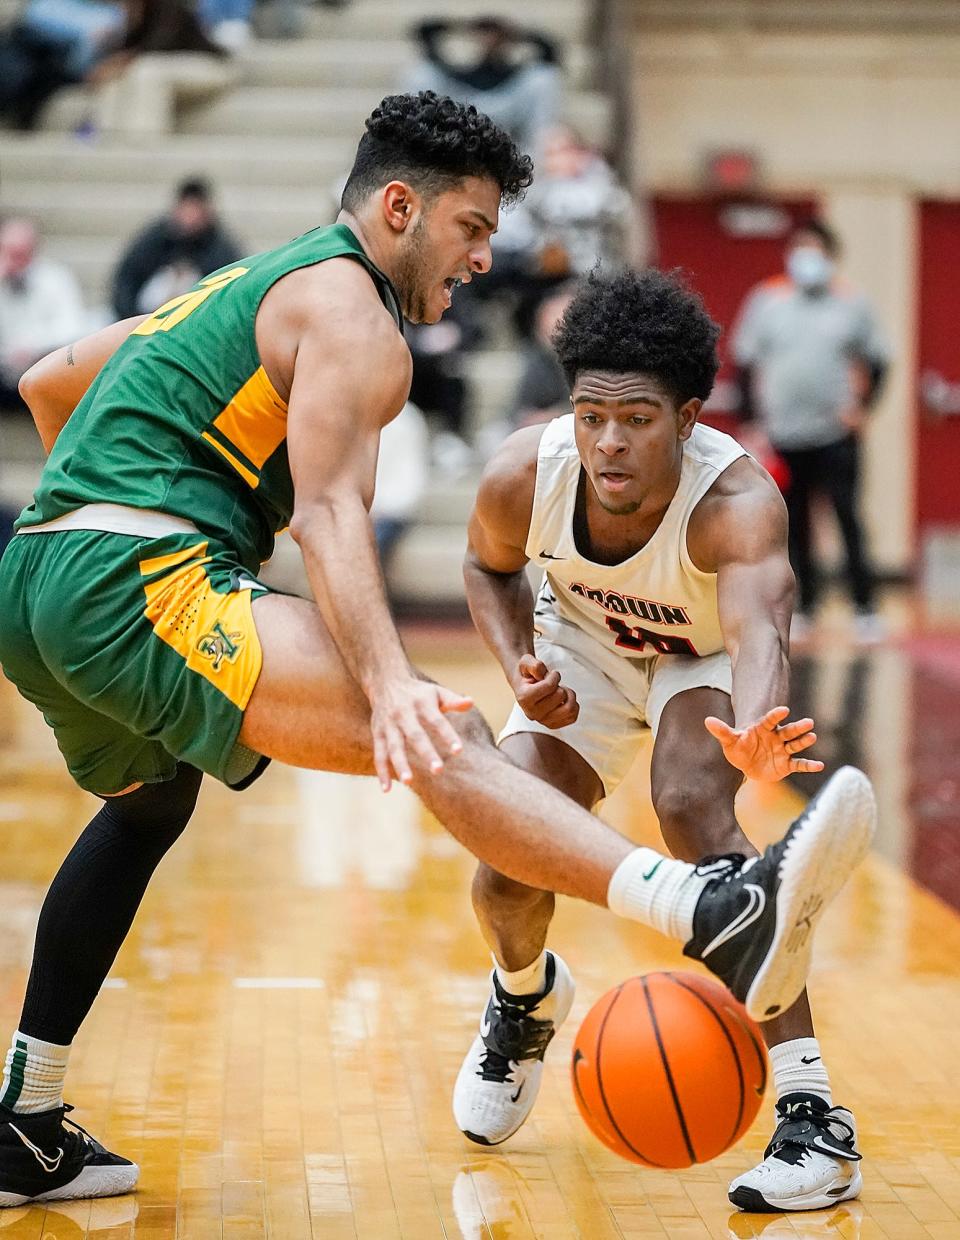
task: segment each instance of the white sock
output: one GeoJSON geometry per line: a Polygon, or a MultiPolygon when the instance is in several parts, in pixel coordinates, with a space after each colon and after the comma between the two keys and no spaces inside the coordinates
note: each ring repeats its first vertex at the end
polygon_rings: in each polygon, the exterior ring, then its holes
{"type": "Polygon", "coordinates": [[[668,858],[653,849],[638,847],[622,861],[610,880],[607,896],[609,909],[620,916],[643,922],[671,938],[685,943],[693,936],[693,913],[702,891],[714,875],[698,875],[693,864],[668,858]]]}
{"type": "Polygon", "coordinates": [[[533,962],[522,969],[512,972],[506,970],[494,959],[496,974],[501,986],[508,994],[517,996],[537,994],[543,991],[546,985],[547,953],[544,949],[533,962]]]}
{"type": "Polygon", "coordinates": [[[821,1057],[820,1047],[817,1038],[799,1038],[770,1047],[768,1052],[778,1100],[791,1093],[802,1092],[816,1095],[824,1100],[829,1108],[833,1105],[829,1078],[821,1057]]]}
{"type": "Polygon", "coordinates": [[[65,1079],[70,1047],[43,1041],[17,1031],[13,1036],[6,1057],[0,1094],[0,1105],[20,1114],[46,1111],[62,1105],[63,1084],[65,1079]]]}

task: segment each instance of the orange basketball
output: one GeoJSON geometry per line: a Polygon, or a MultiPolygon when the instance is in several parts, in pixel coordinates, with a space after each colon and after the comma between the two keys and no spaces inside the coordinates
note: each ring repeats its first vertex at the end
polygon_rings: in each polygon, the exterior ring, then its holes
{"type": "Polygon", "coordinates": [[[575,1038],[572,1068],[574,1093],[580,1113],[593,1133],[608,1147],[628,1160],[658,1168],[682,1168],[715,1158],[742,1137],[758,1113],[767,1081],[767,1058],[758,1027],[724,986],[692,973],[658,972],[630,979],[604,995],[588,1012],[575,1038]]]}

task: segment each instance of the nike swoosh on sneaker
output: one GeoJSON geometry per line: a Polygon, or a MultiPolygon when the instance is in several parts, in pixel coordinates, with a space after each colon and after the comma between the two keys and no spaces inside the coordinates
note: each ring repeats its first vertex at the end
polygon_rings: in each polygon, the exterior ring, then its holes
{"type": "Polygon", "coordinates": [[[743,889],[749,893],[750,903],[722,930],[715,937],[699,955],[702,960],[758,919],[763,913],[766,903],[766,895],[762,888],[754,884],[744,883],[743,889]]]}
{"type": "Polygon", "coordinates": [[[521,1093],[524,1087],[525,1082],[522,1081],[513,1095],[511,1095],[511,1102],[516,1103],[519,1099],[521,1093]]]}
{"type": "Polygon", "coordinates": [[[58,1147],[56,1158],[52,1158],[44,1153],[41,1149],[31,1142],[14,1124],[10,1122],[9,1126],[12,1130],[32,1153],[45,1171],[52,1174],[58,1169],[64,1153],[62,1147],[58,1147]]]}
{"type": "Polygon", "coordinates": [[[851,1151],[839,1144],[835,1145],[831,1144],[818,1134],[814,1139],[812,1143],[813,1148],[834,1158],[849,1160],[851,1159],[851,1151]]]}

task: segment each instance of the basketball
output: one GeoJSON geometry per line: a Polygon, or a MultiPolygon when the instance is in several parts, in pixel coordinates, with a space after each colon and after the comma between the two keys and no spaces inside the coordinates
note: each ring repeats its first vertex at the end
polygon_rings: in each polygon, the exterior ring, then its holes
{"type": "Polygon", "coordinates": [[[629,979],[600,998],[585,1017],[574,1042],[572,1069],[574,1095],[582,1117],[598,1139],[623,1158],[649,1167],[678,1169],[714,1159],[742,1137],[758,1113],[766,1083],[767,1057],[759,1030],[743,1008],[722,985],[692,973],[657,972],[629,979]]]}

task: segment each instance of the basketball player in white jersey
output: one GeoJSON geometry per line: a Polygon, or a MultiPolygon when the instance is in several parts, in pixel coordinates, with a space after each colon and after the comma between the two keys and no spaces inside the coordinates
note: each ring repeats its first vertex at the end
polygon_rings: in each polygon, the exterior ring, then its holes
{"type": "MultiPolygon", "coordinates": [[[[622,781],[647,730],[653,733],[652,796],[666,843],[677,858],[733,868],[755,852],[738,825],[733,801],[743,778],[777,781],[793,771],[822,770],[822,763],[798,756],[816,741],[810,718],[788,723],[788,633],[794,593],[784,504],[770,477],[733,439],[696,421],[715,379],[717,329],[696,296],[670,275],[647,271],[588,280],[570,305],[553,340],[572,389],[573,414],[518,432],[507,441],[484,473],[471,521],[465,577],[474,622],[501,664],[517,700],[499,741],[511,760],[591,809],[622,781]],[[530,559],[545,570],[535,601],[525,572],[530,559]]],[[[546,1047],[573,1004],[574,984],[564,961],[544,948],[555,898],[479,865],[473,888],[474,907],[495,961],[491,995],[454,1089],[454,1113],[460,1129],[478,1144],[498,1144],[518,1130],[534,1106],[546,1047]]],[[[764,1024],[777,1094],[777,1130],[761,1164],[732,1182],[730,1199],[748,1210],[816,1209],[856,1195],[862,1186],[853,1115],[834,1104],[804,994],[790,1010],[764,1024]]]]}

